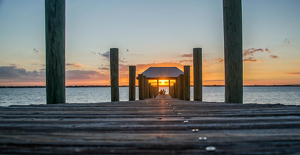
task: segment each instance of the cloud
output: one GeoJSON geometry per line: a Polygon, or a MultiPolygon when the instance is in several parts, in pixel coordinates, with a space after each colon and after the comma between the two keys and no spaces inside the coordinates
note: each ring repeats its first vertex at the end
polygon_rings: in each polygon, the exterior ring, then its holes
{"type": "Polygon", "coordinates": [[[300,62],[300,61],[294,61],[296,62],[300,62]]]}
{"type": "Polygon", "coordinates": [[[193,54],[182,54],[184,55],[180,55],[180,57],[193,57],[193,54]]]}
{"type": "Polygon", "coordinates": [[[216,59],[212,59],[211,61],[213,61],[224,62],[224,59],[220,58],[216,59]]]}
{"type": "Polygon", "coordinates": [[[100,67],[97,69],[104,70],[110,70],[110,68],[108,67],[100,67]]]}
{"type": "Polygon", "coordinates": [[[34,52],[38,52],[38,51],[35,47],[33,50],[34,52]]]}
{"type": "Polygon", "coordinates": [[[187,62],[193,62],[193,59],[188,59],[184,60],[181,60],[180,63],[187,62]]]}
{"type": "Polygon", "coordinates": [[[110,51],[108,51],[102,54],[100,53],[97,53],[103,57],[105,57],[109,62],[110,58],[110,51]]]}
{"type": "Polygon", "coordinates": [[[289,39],[287,38],[283,41],[286,43],[290,44],[289,39]]]}
{"type": "Polygon", "coordinates": [[[27,78],[31,78],[44,76],[44,72],[43,71],[39,72],[35,70],[33,71],[27,71],[23,68],[16,68],[16,66],[1,66],[0,69],[0,79],[13,79],[21,77],[27,78]]]}
{"type": "MultiPolygon", "coordinates": [[[[249,48],[249,49],[243,51],[243,55],[245,56],[249,55],[254,56],[252,55],[256,52],[264,52],[264,49],[261,48],[257,49],[253,48],[249,48]]],[[[268,49],[265,51],[269,52],[269,49],[265,48],[268,49]]]]}
{"type": "Polygon", "coordinates": [[[242,60],[245,62],[265,62],[261,60],[257,60],[252,57],[250,57],[247,59],[242,60]]]}
{"type": "Polygon", "coordinates": [[[92,51],[91,52],[91,53],[96,55],[96,52],[92,51]]]}
{"type": "Polygon", "coordinates": [[[79,68],[82,67],[82,64],[81,64],[77,62],[75,63],[66,63],[66,66],[71,67],[79,68]]]}
{"type": "Polygon", "coordinates": [[[273,54],[271,54],[270,57],[274,59],[277,59],[279,57],[273,54]]]}
{"type": "Polygon", "coordinates": [[[300,72],[292,72],[288,73],[284,73],[286,74],[299,75],[300,75],[300,72]]]}
{"type": "Polygon", "coordinates": [[[69,80],[79,79],[83,79],[87,80],[88,79],[98,79],[100,80],[107,79],[110,77],[107,75],[96,71],[90,70],[91,71],[79,70],[69,70],[67,71],[66,72],[66,79],[69,80]]]}

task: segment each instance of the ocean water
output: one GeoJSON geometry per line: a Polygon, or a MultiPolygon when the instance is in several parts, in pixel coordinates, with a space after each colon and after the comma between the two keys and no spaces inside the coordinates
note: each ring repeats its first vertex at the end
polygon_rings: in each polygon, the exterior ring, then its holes
{"type": "MultiPolygon", "coordinates": [[[[300,87],[244,87],[244,103],[272,104],[299,105],[300,105],[300,87]]],[[[0,88],[0,106],[19,105],[42,104],[46,104],[46,88],[0,88]]],[[[82,87],[78,88],[66,88],[66,103],[91,103],[110,102],[111,99],[110,94],[110,87],[82,87]]],[[[225,87],[203,87],[203,101],[210,102],[224,102],[225,98],[225,87]]],[[[128,101],[129,87],[120,87],[120,101],[128,101]]],[[[193,98],[193,87],[191,87],[191,101],[193,98]]],[[[136,98],[138,101],[138,86],[136,89],[136,98]]],[[[168,92],[168,87],[161,87],[159,88],[164,89],[168,92]]]]}

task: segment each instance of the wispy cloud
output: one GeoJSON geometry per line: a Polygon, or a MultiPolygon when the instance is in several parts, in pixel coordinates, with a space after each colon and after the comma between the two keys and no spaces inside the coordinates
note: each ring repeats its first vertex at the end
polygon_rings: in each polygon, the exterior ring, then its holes
{"type": "Polygon", "coordinates": [[[224,62],[224,59],[220,58],[216,59],[212,59],[211,61],[213,61],[224,62]]]}
{"type": "Polygon", "coordinates": [[[193,59],[188,59],[184,60],[181,60],[180,63],[189,62],[193,62],[193,59]]]}
{"type": "Polygon", "coordinates": [[[38,52],[38,51],[35,47],[33,50],[34,52],[38,52]]]}
{"type": "Polygon", "coordinates": [[[252,57],[254,53],[257,52],[264,52],[265,51],[270,53],[270,50],[266,48],[265,50],[261,48],[257,49],[253,48],[249,48],[249,49],[243,51],[243,55],[246,56],[251,55],[252,57]]]}
{"type": "Polygon", "coordinates": [[[71,67],[79,68],[82,67],[82,64],[81,64],[77,62],[75,63],[66,63],[66,66],[71,67]]]}
{"type": "Polygon", "coordinates": [[[67,81],[68,79],[72,80],[77,79],[86,79],[84,80],[91,79],[97,79],[101,80],[110,78],[109,77],[108,75],[95,71],[91,70],[90,71],[80,70],[69,70],[67,71],[66,72],[66,77],[67,81]]]}
{"type": "Polygon", "coordinates": [[[178,55],[181,57],[193,57],[193,54],[184,54],[182,55],[178,55]]]}
{"type": "Polygon", "coordinates": [[[97,69],[104,70],[110,70],[110,68],[108,67],[100,67],[97,69]]]}
{"type": "Polygon", "coordinates": [[[291,72],[287,73],[284,74],[286,74],[299,75],[300,75],[300,72],[291,72]]]}
{"type": "Polygon", "coordinates": [[[285,38],[284,42],[290,44],[290,42],[288,38],[285,38]]]}
{"type": "Polygon", "coordinates": [[[110,59],[110,51],[108,51],[104,53],[97,53],[100,55],[105,58],[109,61],[110,59]]]}
{"type": "Polygon", "coordinates": [[[245,59],[242,61],[247,62],[263,62],[265,61],[259,60],[257,60],[252,57],[250,57],[245,59]]]}
{"type": "Polygon", "coordinates": [[[271,54],[270,57],[274,59],[277,59],[279,57],[277,55],[271,54]]]}

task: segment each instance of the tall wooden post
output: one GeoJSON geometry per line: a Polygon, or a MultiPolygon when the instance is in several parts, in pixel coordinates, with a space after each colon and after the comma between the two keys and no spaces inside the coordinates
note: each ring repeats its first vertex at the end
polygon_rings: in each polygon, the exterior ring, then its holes
{"type": "Polygon", "coordinates": [[[118,48],[111,48],[110,51],[110,69],[111,85],[111,102],[119,101],[119,57],[118,48]]]}
{"type": "Polygon", "coordinates": [[[129,101],[134,101],[135,99],[135,97],[136,93],[135,95],[136,84],[135,80],[136,72],[136,66],[129,66],[129,101]]]}
{"type": "Polygon", "coordinates": [[[45,30],[46,52],[46,96],[47,104],[66,103],[65,86],[65,0],[45,0],[45,30]]]}
{"type": "Polygon", "coordinates": [[[223,12],[224,34],[224,50],[225,72],[225,102],[230,103],[243,103],[243,58],[242,35],[242,11],[241,0],[223,0],[223,12]]]}
{"type": "Polygon", "coordinates": [[[202,101],[202,48],[194,48],[193,51],[193,60],[194,76],[194,101],[202,101]]]}
{"type": "Polygon", "coordinates": [[[190,66],[184,66],[184,100],[190,101],[190,66]]]}
{"type": "Polygon", "coordinates": [[[179,79],[179,89],[178,87],[179,91],[179,98],[180,100],[184,100],[184,74],[180,74],[179,79]]]}
{"type": "Polygon", "coordinates": [[[138,74],[139,86],[139,100],[144,100],[144,78],[143,74],[138,74]]]}

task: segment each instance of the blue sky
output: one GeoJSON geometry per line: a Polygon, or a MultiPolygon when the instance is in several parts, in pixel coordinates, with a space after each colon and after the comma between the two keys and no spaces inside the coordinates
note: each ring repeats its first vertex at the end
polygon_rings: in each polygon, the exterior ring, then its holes
{"type": "MultiPolygon", "coordinates": [[[[204,84],[224,84],[223,38],[222,0],[145,0],[141,1],[135,0],[66,0],[66,57],[67,85],[84,84],[109,84],[108,61],[104,53],[114,46],[120,49],[120,74],[121,84],[128,84],[128,65],[136,65],[139,73],[151,66],[176,66],[180,68],[184,65],[192,65],[191,58],[183,55],[192,53],[192,48],[197,47],[203,48],[204,84]]],[[[243,14],[243,49],[250,54],[244,54],[244,84],[300,84],[300,19],[299,0],[242,0],[243,14]]],[[[45,46],[44,0],[0,0],[0,85],[44,85],[45,46]]]]}

